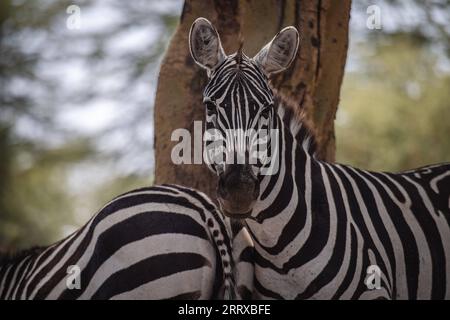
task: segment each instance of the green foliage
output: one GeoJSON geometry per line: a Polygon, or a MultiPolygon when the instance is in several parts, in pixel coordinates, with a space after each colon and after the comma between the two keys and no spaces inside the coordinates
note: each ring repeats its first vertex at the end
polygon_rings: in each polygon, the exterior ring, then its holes
{"type": "Polygon", "coordinates": [[[27,1],[1,0],[0,5],[0,249],[11,249],[48,244],[70,233],[83,224],[105,203],[119,194],[131,189],[152,184],[152,151],[151,122],[152,94],[158,63],[178,20],[177,11],[166,7],[181,7],[181,0],[162,2],[156,0],[142,1],[128,1],[116,0],[105,2],[86,0],[73,2],[64,0],[54,1],[39,0],[27,1]],[[66,29],[67,7],[75,3],[81,8],[82,27],[79,31],[66,29]],[[86,131],[85,121],[92,123],[100,122],[111,114],[116,114],[116,120],[93,132],[86,131]],[[107,110],[87,112],[82,109],[100,103],[107,110]]]}
{"type": "Polygon", "coordinates": [[[439,71],[438,58],[429,47],[410,34],[402,34],[384,35],[383,41],[378,42],[373,50],[367,50],[368,44],[363,44],[359,49],[363,67],[358,71],[346,73],[344,81],[336,125],[337,147],[337,161],[372,170],[399,171],[434,163],[450,161],[450,75],[439,71]]]}
{"type": "Polygon", "coordinates": [[[62,236],[66,230],[73,228],[75,224],[73,206],[71,205],[73,198],[67,191],[66,171],[71,164],[79,162],[91,154],[91,150],[85,141],[81,141],[65,145],[60,148],[48,150],[39,150],[37,146],[29,144],[27,145],[17,144],[6,149],[12,152],[12,157],[15,161],[10,163],[8,175],[4,181],[8,181],[7,186],[2,186],[1,201],[0,205],[2,210],[0,217],[0,241],[4,247],[26,247],[38,244],[48,244],[62,236]]]}

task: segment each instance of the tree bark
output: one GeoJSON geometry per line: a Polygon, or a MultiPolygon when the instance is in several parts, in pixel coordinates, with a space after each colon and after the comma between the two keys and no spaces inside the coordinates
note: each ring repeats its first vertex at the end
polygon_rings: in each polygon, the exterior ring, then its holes
{"type": "Polygon", "coordinates": [[[253,56],[282,28],[289,25],[296,26],[300,34],[300,47],[293,65],[286,71],[272,79],[272,86],[293,102],[297,109],[305,112],[316,137],[318,146],[318,158],[334,162],[335,148],[334,122],[344,70],[348,45],[348,30],[351,0],[269,0],[265,1],[257,0],[220,0],[200,1],[186,0],[179,24],[165,55],[160,71],[155,104],[155,183],[175,183],[196,188],[215,198],[216,178],[204,165],[175,165],[171,159],[171,151],[177,141],[171,142],[172,131],[179,128],[185,128],[193,133],[194,121],[204,121],[204,108],[202,104],[202,92],[207,80],[205,71],[196,65],[190,56],[188,44],[188,32],[193,21],[198,17],[202,16],[210,20],[218,29],[225,52],[231,54],[237,50],[240,35],[244,40],[244,52],[249,56],[253,56]]]}

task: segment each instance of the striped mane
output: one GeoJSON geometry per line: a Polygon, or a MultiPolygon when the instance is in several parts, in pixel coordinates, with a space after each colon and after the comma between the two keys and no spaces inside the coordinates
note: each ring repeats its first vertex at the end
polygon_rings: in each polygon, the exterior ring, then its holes
{"type": "Polygon", "coordinates": [[[274,94],[274,105],[284,124],[288,128],[289,128],[295,140],[301,145],[305,152],[306,152],[314,157],[317,150],[317,141],[311,123],[307,118],[304,109],[297,107],[295,102],[286,98],[274,89],[272,89],[274,94]]]}
{"type": "Polygon", "coordinates": [[[243,58],[243,40],[241,37],[239,47],[236,53],[235,59],[236,61],[236,66],[238,70],[239,68],[243,58]]]}
{"type": "Polygon", "coordinates": [[[44,247],[38,247],[36,246],[31,248],[23,250],[15,251],[1,251],[0,254],[0,267],[10,264],[14,264],[19,262],[27,256],[37,254],[41,252],[46,248],[44,247]]]}

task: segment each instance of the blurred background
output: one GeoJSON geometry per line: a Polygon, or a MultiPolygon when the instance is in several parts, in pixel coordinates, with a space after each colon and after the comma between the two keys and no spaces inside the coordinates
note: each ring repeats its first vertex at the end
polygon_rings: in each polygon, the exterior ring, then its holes
{"type": "MultiPolygon", "coordinates": [[[[1,0],[0,5],[0,249],[24,248],[28,246],[49,244],[72,232],[85,222],[107,201],[117,194],[136,187],[152,184],[154,164],[153,151],[153,106],[159,63],[182,10],[183,0],[156,1],[84,0],[1,0]],[[81,9],[80,29],[68,27],[68,19],[73,13],[73,3],[81,9]]],[[[415,1],[373,0],[353,2],[350,25],[350,45],[336,122],[337,161],[371,170],[398,171],[432,163],[450,161],[450,1],[415,1]],[[376,4],[381,10],[381,29],[370,29],[366,26],[368,6],[376,4]]]]}

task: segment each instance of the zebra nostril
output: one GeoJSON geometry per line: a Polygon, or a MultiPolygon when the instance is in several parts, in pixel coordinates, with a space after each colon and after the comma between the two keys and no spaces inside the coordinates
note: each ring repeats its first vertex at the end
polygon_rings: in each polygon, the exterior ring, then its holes
{"type": "Polygon", "coordinates": [[[240,199],[241,201],[245,199],[250,200],[254,200],[259,194],[259,185],[257,180],[252,174],[248,174],[248,170],[244,168],[236,167],[231,168],[219,176],[218,185],[217,190],[218,196],[226,200],[236,199],[240,199]]]}

